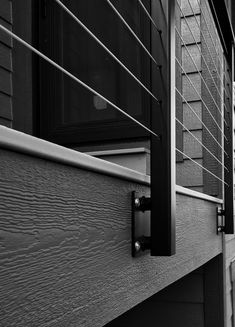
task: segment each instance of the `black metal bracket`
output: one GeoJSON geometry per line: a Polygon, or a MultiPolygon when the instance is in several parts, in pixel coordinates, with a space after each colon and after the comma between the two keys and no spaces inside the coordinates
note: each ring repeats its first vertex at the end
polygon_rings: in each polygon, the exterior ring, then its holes
{"type": "Polygon", "coordinates": [[[139,198],[137,197],[135,197],[134,202],[135,210],[138,211],[143,211],[141,212],[149,211],[151,208],[151,199],[152,198],[143,196],[139,198]]]}
{"type": "Polygon", "coordinates": [[[224,232],[225,226],[225,210],[220,207],[218,207],[216,208],[217,222],[217,234],[222,233],[220,232],[224,232]]]}
{"type": "Polygon", "coordinates": [[[134,191],[132,193],[132,239],[131,243],[132,251],[132,256],[134,257],[144,251],[152,249],[151,248],[150,225],[150,216],[147,212],[151,210],[151,198],[143,196],[138,196],[139,194],[134,191]]]}

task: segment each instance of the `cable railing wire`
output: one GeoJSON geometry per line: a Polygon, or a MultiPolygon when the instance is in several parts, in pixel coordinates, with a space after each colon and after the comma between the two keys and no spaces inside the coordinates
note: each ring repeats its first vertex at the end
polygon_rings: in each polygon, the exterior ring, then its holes
{"type": "Polygon", "coordinates": [[[218,105],[215,100],[202,74],[198,69],[194,59],[193,58],[189,50],[177,28],[175,28],[177,33],[180,37],[186,50],[190,57],[196,69],[196,72],[200,75],[201,79],[206,87],[207,90],[210,95],[210,96],[214,103],[219,113],[219,114],[224,121],[226,125],[227,124],[223,117],[221,112],[218,106],[218,105]]]}
{"type": "Polygon", "coordinates": [[[112,4],[110,0],[106,0],[106,1],[115,13],[123,23],[129,31],[137,41],[145,52],[146,52],[151,59],[157,67],[159,69],[161,66],[155,59],[136,34],[123,17],[113,4],[112,4]]]}
{"type": "Polygon", "coordinates": [[[138,79],[136,75],[131,72],[123,63],[121,60],[120,60],[108,49],[94,33],[93,34],[89,28],[84,24],[83,24],[81,20],[76,16],[59,0],[54,0],[63,10],[83,28],[105,51],[125,70],[128,74],[132,76],[137,83],[147,92],[151,95],[151,97],[155,99],[158,103],[159,104],[160,103],[158,98],[138,79]]]}
{"type": "MultiPolygon", "coordinates": [[[[1,30],[7,34],[20,43],[33,52],[53,66],[82,86],[86,89],[92,93],[96,95],[105,101],[114,108],[143,128],[159,140],[160,139],[159,135],[154,132],[136,119],[127,113],[112,102],[95,90],[78,78],[61,66],[47,56],[41,52],[24,40],[11,31],[9,30],[1,24],[0,25],[0,30],[1,30]]],[[[216,178],[229,187],[229,185],[224,181],[209,170],[201,165],[186,154],[184,152],[177,148],[174,149],[184,156],[202,169],[216,178]]]]}
{"type": "MultiPolygon", "coordinates": [[[[223,85],[223,81],[222,78],[221,78],[219,73],[215,62],[207,43],[203,33],[201,33],[201,34],[203,38],[211,59],[215,68],[215,70],[219,79],[221,83],[221,85],[223,85]]],[[[194,17],[197,25],[200,30],[201,30],[201,28],[196,17],[196,15],[191,5],[191,2],[188,0],[188,2],[192,11],[194,17]]],[[[207,25],[207,29],[210,35],[210,32],[208,27],[207,25]]],[[[227,92],[225,88],[224,90],[227,96],[227,92]]],[[[217,51],[216,54],[217,52],[217,57],[219,57],[217,51]]],[[[202,15],[204,18],[203,12],[202,15]]],[[[193,36],[192,30],[191,33],[193,36]]],[[[222,65],[221,63],[220,61],[220,65],[222,65]]],[[[189,29],[191,30],[190,26],[189,29]]],[[[205,21],[205,18],[204,19],[205,21]]],[[[213,41],[213,38],[212,39],[213,41]]],[[[205,60],[204,61],[205,63],[205,60]]]]}
{"type": "Polygon", "coordinates": [[[184,73],[184,75],[188,80],[199,97],[199,98],[202,102],[207,111],[210,115],[217,126],[218,128],[221,132],[224,138],[227,140],[227,138],[224,133],[223,131],[215,119],[205,102],[202,98],[198,92],[196,88],[193,84],[191,80],[179,61],[178,58],[175,58],[178,64],[181,68],[184,73]]]}
{"type": "Polygon", "coordinates": [[[147,15],[150,20],[152,24],[155,28],[157,31],[157,32],[161,34],[162,31],[158,28],[155,22],[149,13],[147,9],[144,5],[142,1],[141,0],[137,0],[144,11],[146,15],[147,15]]]}
{"type": "Polygon", "coordinates": [[[88,85],[68,71],[64,68],[48,57],[34,47],[28,43],[11,31],[9,30],[1,24],[0,25],[0,29],[16,40],[30,50],[35,53],[53,66],[55,67],[66,75],[68,76],[86,89],[92,93],[96,95],[113,107],[115,109],[120,112],[127,117],[140,126],[153,135],[159,139],[160,139],[159,135],[158,135],[150,129],[119,107],[105,97],[88,85]]]}
{"type": "MultiPolygon", "coordinates": [[[[196,45],[206,66],[207,68],[208,73],[209,73],[215,87],[222,102],[223,102],[222,96],[221,93],[218,88],[215,80],[209,68],[205,58],[202,52],[200,47],[199,47],[198,43],[195,38],[194,33],[193,33],[191,28],[186,17],[183,12],[180,5],[179,4],[177,0],[177,4],[180,9],[181,12],[187,25],[189,31],[193,38],[194,42],[196,45]]],[[[217,68],[215,65],[214,61],[213,63],[216,69],[217,75],[219,78],[221,85],[223,85],[223,82],[220,76],[219,75],[217,68]]],[[[196,18],[196,16],[194,12],[194,17],[197,22],[199,29],[200,27],[196,18]]],[[[204,37],[204,35],[202,35],[208,49],[209,52],[209,50],[208,46],[204,37]]],[[[211,54],[210,52],[210,56],[213,62],[213,59],[211,54]]],[[[227,126],[227,123],[225,119],[224,120],[224,121],[227,126]]],[[[215,102],[216,106],[217,108],[218,106],[215,102]]],[[[213,96],[212,98],[215,103],[213,96]]],[[[191,9],[193,12],[192,6],[191,9]]],[[[226,106],[226,109],[228,112],[227,108],[226,106]]],[[[219,108],[218,111],[220,111],[219,108]]],[[[179,32],[178,33],[179,35],[179,32]]]]}
{"type": "Polygon", "coordinates": [[[175,118],[178,124],[179,123],[195,140],[212,156],[225,170],[227,170],[229,172],[228,168],[225,166],[224,165],[209,149],[193,134],[178,118],[175,118]]]}
{"type": "MultiPolygon", "coordinates": [[[[201,33],[207,47],[207,49],[210,55],[210,57],[212,60],[213,64],[215,68],[215,70],[220,81],[223,86],[223,83],[222,78],[221,78],[219,73],[215,62],[210,50],[206,41],[203,33],[201,33]]],[[[216,49],[213,38],[210,32],[209,25],[208,27],[207,20],[205,18],[203,11],[201,11],[201,14],[204,19],[204,20],[206,24],[207,30],[209,34],[213,44],[218,60],[220,56],[219,55],[216,49]]],[[[193,9],[190,1],[188,0],[188,2],[189,4],[195,19],[197,24],[200,30],[200,27],[196,18],[196,15],[193,9]]],[[[227,91],[228,90],[224,89],[225,92],[228,97],[227,91]]],[[[222,65],[221,61],[219,61],[221,66],[223,66],[222,65]]],[[[227,112],[227,108],[226,106],[226,110],[227,112]]],[[[198,0],[197,1],[198,3],[198,0]]],[[[199,6],[199,3],[198,4],[199,6]]],[[[205,60],[204,61],[205,63],[205,60]]]]}
{"type": "Polygon", "coordinates": [[[198,166],[203,170],[205,171],[214,177],[218,180],[222,182],[222,183],[228,187],[230,186],[223,180],[212,172],[206,168],[204,167],[196,161],[190,157],[182,151],[180,149],[176,148],[176,151],[183,155],[184,156],[198,166]]]}
{"type": "Polygon", "coordinates": [[[222,146],[218,141],[210,130],[207,126],[201,119],[195,111],[194,111],[192,107],[180,91],[176,88],[175,89],[177,92],[181,97],[184,102],[188,107],[191,111],[197,118],[202,125],[207,131],[213,139],[225,154],[227,156],[228,156],[227,152],[224,150],[222,146]]]}
{"type": "MultiPolygon", "coordinates": [[[[215,68],[216,73],[220,81],[221,85],[223,85],[223,80],[220,76],[219,72],[213,57],[211,53],[211,51],[207,43],[203,33],[201,33],[201,34],[203,38],[211,59],[215,68]]],[[[212,79],[219,95],[221,100],[224,104],[225,112],[230,120],[229,111],[225,103],[222,98],[222,96],[217,87],[216,83],[214,79],[203,55],[202,56],[203,60],[206,65],[212,79]]],[[[203,11],[201,11],[201,15],[202,15],[206,24],[207,30],[213,43],[214,49],[218,58],[220,57],[216,49],[213,38],[210,32],[210,30],[204,15],[203,11]]],[[[194,18],[197,24],[199,29],[201,30],[201,28],[196,17],[196,15],[192,7],[190,0],[188,0],[188,2],[192,11],[194,18]]],[[[195,41],[195,38],[193,33],[188,23],[187,24],[187,25],[195,41]]],[[[223,88],[224,91],[227,97],[229,96],[226,88],[223,88]]],[[[224,119],[225,125],[228,126],[226,119],[224,119]]],[[[206,2],[208,11],[209,11],[208,5],[206,0],[206,2]]],[[[222,67],[222,64],[220,60],[219,62],[222,67]]],[[[196,41],[197,46],[198,48],[198,44],[196,41]]],[[[199,6],[199,4],[198,0],[197,0],[198,4],[199,6]]]]}
{"type": "MultiPolygon", "coordinates": [[[[211,34],[209,26],[203,11],[201,11],[201,14],[204,19],[207,29],[208,32],[213,45],[215,51],[218,58],[220,62],[221,65],[221,63],[219,53],[217,51],[216,44],[215,46],[214,39],[211,34]]],[[[208,6],[207,1],[205,1],[206,6],[209,13],[209,16],[211,16],[211,12],[209,7],[208,6]]],[[[188,0],[190,6],[192,10],[193,10],[190,0],[188,0]]],[[[216,34],[218,34],[215,28],[214,29],[216,34]]],[[[199,2],[200,1],[196,0],[198,4],[199,6],[199,2]]],[[[214,24],[211,25],[214,27],[214,24]]]]}

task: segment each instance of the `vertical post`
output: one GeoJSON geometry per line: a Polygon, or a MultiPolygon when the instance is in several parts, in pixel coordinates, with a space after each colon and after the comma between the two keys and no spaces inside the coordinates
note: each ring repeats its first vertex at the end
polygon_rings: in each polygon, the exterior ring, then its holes
{"type": "Polygon", "coordinates": [[[225,167],[227,167],[229,171],[224,170],[224,180],[229,186],[225,185],[224,195],[225,209],[225,226],[224,230],[226,234],[234,234],[234,187],[233,183],[234,167],[234,146],[233,142],[234,124],[234,112],[233,103],[234,105],[233,96],[234,98],[233,92],[234,70],[234,44],[232,44],[231,51],[231,59],[228,65],[227,62],[225,68],[228,70],[224,72],[230,75],[230,90],[228,84],[225,80],[224,86],[227,90],[227,94],[232,93],[230,98],[225,94],[225,103],[227,103],[227,107],[230,112],[226,112],[226,109],[224,105],[224,116],[228,125],[228,126],[224,125],[224,133],[228,141],[224,140],[224,149],[229,156],[224,155],[224,161],[225,167]]]}
{"type": "Polygon", "coordinates": [[[175,24],[174,22],[175,0],[160,0],[158,1],[152,1],[152,13],[157,19],[159,28],[162,30],[158,37],[152,29],[152,53],[161,67],[158,72],[153,66],[152,71],[152,86],[153,90],[161,101],[161,106],[152,105],[151,120],[151,129],[162,137],[160,141],[153,137],[151,139],[151,236],[151,256],[169,256],[175,254],[175,157],[175,24]]]}

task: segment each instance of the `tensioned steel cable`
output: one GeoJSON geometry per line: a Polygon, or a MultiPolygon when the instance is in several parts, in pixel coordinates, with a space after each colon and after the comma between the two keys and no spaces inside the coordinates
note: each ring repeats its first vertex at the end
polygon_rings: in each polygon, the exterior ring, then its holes
{"type": "MultiPolygon", "coordinates": [[[[203,10],[201,13],[206,25],[207,29],[208,32],[213,45],[215,51],[218,59],[220,63],[220,65],[222,65],[219,54],[217,51],[216,44],[215,46],[214,39],[211,34],[210,29],[208,25],[207,19],[206,18],[203,12],[203,10]]],[[[205,1],[207,9],[209,13],[210,19],[212,19],[212,14],[208,4],[207,1],[205,1]]],[[[217,38],[219,38],[218,33],[216,29],[215,24],[212,24],[214,30],[216,35],[217,35],[217,38]]],[[[228,118],[230,119],[229,112],[225,103],[224,103],[227,114],[228,114],[228,118]]],[[[224,91],[227,97],[229,97],[229,95],[226,88],[224,88],[224,91]]],[[[211,57],[212,60],[215,67],[216,69],[216,63],[215,65],[214,59],[210,52],[211,57]]],[[[218,77],[219,75],[219,73],[217,69],[216,70],[218,77]]],[[[226,74],[224,75],[225,77],[227,83],[227,81],[226,74]]],[[[223,39],[223,35],[221,33],[221,35],[223,39]]],[[[208,49],[210,51],[209,46],[208,49]]],[[[198,0],[197,1],[198,3],[198,0]]],[[[220,29],[220,26],[219,27],[220,29]]]]}
{"type": "Polygon", "coordinates": [[[205,171],[213,176],[220,181],[225,185],[228,187],[229,187],[229,184],[228,184],[212,172],[206,168],[204,167],[196,161],[187,155],[182,151],[177,148],[176,147],[176,151],[183,155],[184,156],[198,166],[205,171]]]}
{"type": "MultiPolygon", "coordinates": [[[[210,29],[205,18],[203,11],[201,11],[201,15],[204,19],[207,29],[208,32],[213,45],[215,51],[220,64],[220,66],[222,66],[222,62],[220,61],[220,57],[217,51],[216,46],[214,42],[214,40],[211,34],[210,29]]],[[[214,66],[216,70],[217,75],[219,78],[221,82],[222,85],[223,83],[219,73],[215,62],[210,50],[206,41],[203,32],[202,34],[203,38],[207,47],[207,49],[210,55],[210,57],[212,60],[214,66]]],[[[194,17],[199,28],[200,28],[200,26],[196,18],[196,15],[193,9],[190,1],[188,0],[188,2],[192,11],[194,17]]],[[[216,34],[218,38],[219,38],[214,24],[212,24],[216,34]]],[[[207,3],[206,1],[207,8],[210,15],[211,17],[211,13],[207,3]]],[[[225,92],[227,92],[226,89],[225,92]]],[[[198,3],[198,0],[197,1],[198,3]]],[[[198,4],[199,6],[199,3],[198,4]]]]}
{"type": "MultiPolygon", "coordinates": [[[[17,35],[0,24],[0,29],[26,47],[52,65],[75,81],[86,89],[90,91],[92,93],[98,96],[109,104],[117,110],[129,118],[136,123],[149,132],[159,140],[161,138],[157,134],[144,125],[127,113],[107,99],[99,93],[85,83],[75,76],[59,65],[54,61],[35,48],[25,41],[19,37],[17,35]]],[[[195,161],[182,151],[177,148],[174,149],[193,162],[198,166],[216,178],[229,187],[229,185],[220,178],[217,176],[212,172],[195,161]]]]}
{"type": "Polygon", "coordinates": [[[195,115],[202,125],[207,131],[211,136],[213,139],[218,145],[228,158],[228,155],[226,151],[224,150],[222,146],[215,137],[206,125],[197,114],[195,111],[183,95],[176,87],[175,89],[177,92],[181,97],[184,102],[188,107],[194,115],[195,115]]]}
{"type": "MultiPolygon", "coordinates": [[[[221,85],[223,85],[223,81],[219,74],[218,69],[215,62],[210,50],[207,43],[203,33],[201,33],[201,34],[203,38],[211,59],[215,68],[215,70],[219,79],[221,83],[221,85]]],[[[191,2],[188,0],[188,2],[192,11],[194,17],[197,25],[200,30],[201,30],[201,28],[199,24],[195,13],[191,5],[191,2]]],[[[213,39],[210,33],[210,31],[208,26],[207,24],[207,28],[208,32],[212,39],[212,43],[213,41],[213,39]]],[[[227,91],[224,87],[224,90],[227,96],[228,96],[227,91]]],[[[205,18],[203,13],[201,11],[203,18],[204,16],[204,21],[206,22],[205,18]]],[[[228,114],[227,108],[226,106],[226,111],[228,114]]],[[[217,51],[217,57],[219,57],[217,51]]],[[[193,36],[192,30],[191,33],[193,36]]],[[[222,67],[221,61],[220,64],[222,67]]],[[[206,62],[205,59],[204,62],[206,62]]],[[[218,92],[219,94],[221,93],[219,92],[218,92]]],[[[191,31],[190,27],[189,28],[191,31]]],[[[216,52],[216,47],[215,50],[216,52]]],[[[214,81],[214,78],[213,79],[214,81]]]]}
{"type": "MultiPolygon", "coordinates": [[[[213,76],[212,75],[210,70],[203,55],[202,56],[204,63],[205,63],[216,88],[222,102],[224,106],[228,119],[230,120],[230,114],[226,104],[222,97],[222,96],[217,87],[216,82],[213,76]]],[[[217,67],[213,57],[210,49],[207,43],[203,33],[201,33],[208,51],[211,59],[215,68],[216,75],[217,75],[220,81],[221,85],[224,85],[223,80],[220,75],[217,67]]],[[[211,35],[209,27],[206,20],[203,12],[201,10],[201,14],[206,24],[207,30],[209,34],[213,44],[215,52],[216,52],[218,59],[219,57],[219,55],[216,49],[212,35],[211,35]]],[[[192,7],[190,0],[188,0],[188,2],[189,4],[195,20],[199,29],[201,29],[201,28],[196,17],[196,15],[192,7]]],[[[226,88],[223,87],[223,89],[227,97],[228,99],[229,97],[229,96],[226,88]]],[[[190,27],[188,23],[187,24],[188,28],[189,28],[192,35],[194,39],[195,40],[194,36],[190,27]]],[[[213,25],[214,29],[217,36],[218,38],[217,32],[215,28],[214,23],[213,25]]],[[[224,119],[225,125],[228,126],[228,124],[225,118],[224,119]]],[[[209,8],[207,7],[208,10],[211,16],[211,14],[209,8]]],[[[220,60],[219,58],[219,62],[222,67],[222,64],[220,60]]],[[[198,47],[198,43],[196,41],[196,43],[198,47]]]]}
{"type": "Polygon", "coordinates": [[[175,117],[175,119],[177,122],[178,123],[194,138],[206,151],[219,163],[223,168],[229,172],[228,168],[225,166],[224,165],[209,149],[193,134],[177,117],[175,117]]]}
{"type": "Polygon", "coordinates": [[[157,66],[158,70],[161,66],[155,59],[136,34],[123,17],[113,4],[112,4],[110,0],[106,0],[106,1],[115,13],[123,23],[129,31],[137,41],[143,49],[148,55],[155,64],[157,66]]]}
{"type": "Polygon", "coordinates": [[[224,138],[227,140],[227,137],[225,135],[223,131],[215,119],[205,102],[202,98],[198,92],[196,88],[193,84],[191,80],[179,61],[178,58],[175,58],[178,64],[181,68],[184,73],[184,75],[188,80],[199,97],[199,98],[202,102],[204,105],[204,106],[210,115],[217,126],[221,132],[224,138]]]}
{"type": "MultiPolygon", "coordinates": [[[[178,89],[176,87],[176,90],[184,100],[187,104],[191,110],[196,116],[212,137],[214,140],[220,147],[224,152],[227,155],[220,143],[217,140],[208,128],[202,121],[198,115],[195,112],[184,97],[178,89]]],[[[137,1],[141,2],[141,3],[145,10],[149,18],[155,27],[156,27],[155,23],[152,18],[151,16],[140,0],[137,1]]],[[[187,47],[188,54],[190,55],[190,56],[198,72],[200,73],[195,62],[190,53],[187,47]]],[[[177,28],[176,27],[177,32],[185,46],[187,46],[186,45],[184,41],[177,28]]],[[[214,99],[208,87],[203,78],[203,80],[212,98],[214,99]]],[[[181,7],[180,7],[178,2],[177,3],[180,8],[182,15],[184,16],[185,20],[186,18],[182,11],[181,7]]],[[[218,109],[221,116],[222,117],[220,110],[218,109]]],[[[202,54],[201,50],[199,48],[200,53],[202,54]]],[[[197,43],[195,39],[196,38],[194,38],[195,42],[196,43],[197,43]]],[[[208,67],[209,73],[210,71],[208,67]]],[[[217,87],[216,83],[215,86],[217,87]]],[[[217,103],[216,106],[218,107],[217,103]]],[[[195,36],[192,34],[193,35],[193,37],[195,36]]],[[[192,30],[191,32],[192,33],[192,30]]]]}
{"type": "MultiPolygon", "coordinates": [[[[221,93],[218,88],[215,80],[209,68],[205,58],[202,52],[200,47],[199,47],[198,43],[195,38],[194,34],[188,22],[187,18],[184,14],[177,0],[177,5],[178,5],[186,23],[189,30],[198,49],[205,64],[207,68],[207,70],[211,77],[215,87],[222,102],[223,102],[222,96],[221,93]]],[[[213,95],[212,97],[214,104],[215,102],[216,107],[220,114],[221,114],[221,112],[218,107],[217,103],[215,101],[213,95]]],[[[199,28],[200,28],[195,14],[194,12],[194,17],[197,22],[199,28]]],[[[223,84],[223,82],[220,76],[219,79],[221,83],[222,86],[223,84]]],[[[207,42],[206,41],[204,37],[204,35],[202,35],[204,39],[205,43],[207,42]]],[[[213,59],[211,53],[210,54],[211,59],[213,59]]],[[[227,123],[225,119],[224,120],[224,121],[227,126],[227,123]]],[[[217,74],[218,76],[218,71],[216,66],[217,74]]],[[[208,50],[209,51],[208,45],[206,43],[208,50]]],[[[205,82],[203,83],[207,86],[205,82]]],[[[178,34],[180,33],[177,30],[178,34]]],[[[193,10],[192,8],[191,6],[191,10],[193,10]]],[[[226,109],[228,112],[227,108],[227,106],[226,109]]],[[[224,105],[226,106],[226,104],[224,105]]],[[[204,82],[204,79],[203,80],[204,82]]],[[[210,93],[211,95],[211,92],[210,93]]]]}
{"type": "Polygon", "coordinates": [[[141,0],[137,0],[147,16],[150,20],[153,25],[159,34],[160,33],[162,32],[157,26],[155,22],[149,13],[147,9],[144,5],[141,0]]]}
{"type": "MultiPolygon", "coordinates": [[[[220,61],[220,65],[221,63],[219,53],[217,51],[216,44],[215,46],[214,40],[211,34],[210,29],[209,27],[203,11],[201,9],[201,14],[204,19],[207,29],[208,32],[211,40],[214,47],[214,49],[218,58],[218,60],[220,61]]],[[[208,6],[207,1],[205,1],[203,2],[207,5],[206,6],[211,20],[211,11],[209,7],[208,6]]],[[[212,25],[214,28],[215,33],[217,36],[218,38],[218,34],[216,29],[213,23],[212,25]]],[[[194,13],[190,0],[188,0],[190,6],[192,11],[193,11],[193,15],[194,13]]],[[[196,0],[199,6],[200,6],[199,2],[200,1],[196,0]]]]}
{"type": "Polygon", "coordinates": [[[98,37],[93,33],[91,31],[85,24],[83,24],[81,20],[76,16],[59,0],[54,0],[60,7],[78,23],[91,37],[93,39],[113,58],[128,74],[132,76],[139,85],[144,88],[144,90],[150,94],[158,103],[159,104],[160,102],[156,96],[138,79],[136,75],[131,72],[123,63],[123,62],[116,57],[108,48],[108,47],[104,45],[98,37]]]}
{"type": "MultiPolygon", "coordinates": [[[[184,14],[177,0],[177,5],[178,5],[182,14],[184,18],[188,28],[199,51],[204,62],[207,68],[207,70],[210,75],[215,87],[222,102],[223,102],[223,99],[221,93],[218,88],[215,79],[212,74],[210,69],[209,68],[204,55],[199,45],[202,42],[197,42],[190,26],[188,22],[187,18],[184,14]]],[[[203,33],[201,33],[208,50],[214,66],[216,70],[217,75],[219,78],[221,85],[223,85],[223,83],[222,79],[219,74],[217,67],[214,62],[214,60],[211,53],[204,36],[203,33]]],[[[197,19],[196,15],[191,6],[191,3],[189,3],[195,19],[199,29],[201,29],[197,19]]],[[[225,103],[225,107],[227,114],[228,112],[228,110],[226,105],[225,103]]],[[[225,119],[224,121],[227,126],[227,123],[225,119]]],[[[225,92],[227,92],[226,89],[225,92]]]]}
{"type": "Polygon", "coordinates": [[[29,49],[58,69],[65,74],[88,90],[92,93],[98,96],[105,101],[114,108],[133,121],[150,133],[159,139],[160,139],[159,135],[158,135],[143,124],[116,105],[105,97],[95,90],[78,78],[64,68],[48,57],[28,43],[19,37],[17,35],[0,24],[0,29],[2,30],[29,49]]]}
{"type": "Polygon", "coordinates": [[[180,37],[184,46],[184,47],[189,55],[189,58],[190,56],[192,62],[196,69],[196,72],[200,75],[201,79],[206,87],[207,90],[210,95],[211,98],[216,106],[217,110],[218,110],[219,114],[226,124],[227,124],[223,117],[221,112],[210,90],[201,72],[199,71],[194,59],[193,58],[189,50],[188,51],[188,47],[185,43],[182,37],[177,28],[175,28],[175,29],[177,33],[180,37]]]}
{"type": "MultiPolygon", "coordinates": [[[[204,84],[205,84],[210,95],[212,99],[215,104],[218,111],[221,117],[223,118],[220,110],[219,109],[218,105],[215,101],[213,96],[212,96],[211,92],[208,87],[201,73],[197,68],[197,66],[190,53],[185,43],[182,38],[182,37],[176,27],[176,30],[177,32],[184,44],[196,68],[198,73],[199,73],[203,80],[204,84]]],[[[185,16],[177,0],[177,3],[181,11],[181,12],[185,19],[187,23],[188,24],[186,17],[185,16]]],[[[188,25],[188,29],[189,28],[192,35],[196,44],[198,45],[196,41],[189,25],[188,25]]],[[[211,76],[217,89],[219,96],[220,94],[220,93],[214,80],[212,76],[211,76]]],[[[205,60],[204,58],[204,60],[207,66],[209,72],[211,75],[211,73],[207,64],[205,60]]],[[[148,12],[148,15],[148,16],[151,20],[151,22],[153,21],[151,16],[150,16],[148,12]]],[[[225,119],[223,119],[226,125],[227,125],[227,123],[225,119]]],[[[201,54],[202,54],[201,50],[199,50],[201,54]]],[[[139,0],[137,1],[142,1],[140,0],[139,0]]],[[[147,12],[147,9],[145,8],[147,12]]],[[[222,98],[221,99],[222,101],[222,98]]],[[[225,137],[226,139],[226,136],[225,137]]],[[[216,141],[217,143],[217,140],[216,141]]]]}

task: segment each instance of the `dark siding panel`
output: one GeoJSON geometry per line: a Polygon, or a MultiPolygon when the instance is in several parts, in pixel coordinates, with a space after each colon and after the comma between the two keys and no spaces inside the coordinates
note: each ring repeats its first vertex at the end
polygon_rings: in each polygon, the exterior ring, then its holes
{"type": "Polygon", "coordinates": [[[10,120],[12,120],[12,101],[11,97],[5,94],[0,93],[0,117],[10,120]]]}
{"type": "Polygon", "coordinates": [[[11,8],[12,6],[12,2],[9,0],[1,0],[0,9],[0,17],[1,17],[8,22],[12,24],[12,12],[11,8]]]}
{"type": "Polygon", "coordinates": [[[232,327],[234,322],[235,324],[235,306],[234,308],[235,300],[235,237],[233,236],[226,236],[226,264],[225,268],[226,284],[226,301],[227,299],[226,307],[226,311],[227,323],[229,327],[232,323],[232,327]]]}
{"type": "MultiPolygon", "coordinates": [[[[13,71],[12,64],[12,38],[8,36],[4,31],[0,31],[0,125],[3,125],[7,127],[12,127],[12,96],[13,92],[12,85],[12,69],[13,71]]],[[[10,31],[12,28],[12,2],[8,0],[1,0],[0,5],[0,24],[9,29],[10,31]]]]}
{"type": "Polygon", "coordinates": [[[8,127],[12,127],[12,121],[7,119],[1,118],[0,116],[0,125],[2,125],[8,127]]]}
{"type": "Polygon", "coordinates": [[[174,303],[169,302],[166,304],[165,302],[151,303],[147,302],[147,303],[141,305],[127,315],[124,316],[118,319],[118,323],[114,322],[105,326],[106,327],[144,327],[142,326],[151,327],[204,327],[203,304],[185,303],[174,303]]]}
{"type": "Polygon", "coordinates": [[[0,91],[1,91],[8,95],[12,96],[12,78],[11,73],[2,68],[0,68],[0,91]]]}
{"type": "MultiPolygon", "coordinates": [[[[13,41],[12,38],[5,33],[5,32],[0,30],[0,42],[3,43],[9,47],[13,48],[12,47],[13,45],[13,41]]],[[[0,17],[0,24],[2,24],[2,25],[10,30],[12,29],[12,25],[6,22],[0,17]]]]}
{"type": "MultiPolygon", "coordinates": [[[[14,73],[12,77],[13,81],[13,112],[14,116],[13,123],[13,128],[28,134],[33,134],[33,107],[32,92],[33,88],[36,83],[36,76],[33,82],[32,76],[33,72],[32,71],[36,65],[35,61],[33,67],[32,52],[15,40],[12,52],[14,73]]],[[[32,44],[32,26],[31,21],[32,5],[33,1],[29,0],[22,1],[13,1],[13,16],[14,18],[13,31],[22,37],[23,39],[32,44]]]]}
{"type": "Polygon", "coordinates": [[[0,66],[12,72],[12,53],[10,48],[1,43],[0,44],[0,66]]]}

